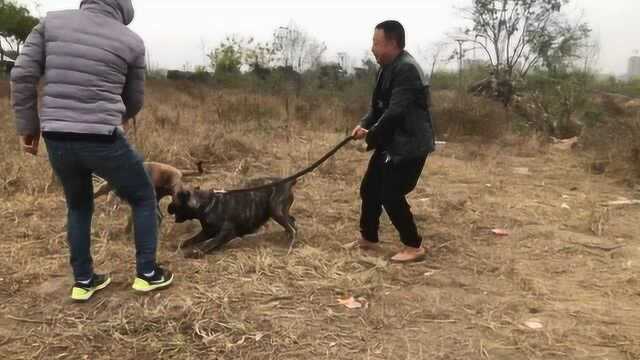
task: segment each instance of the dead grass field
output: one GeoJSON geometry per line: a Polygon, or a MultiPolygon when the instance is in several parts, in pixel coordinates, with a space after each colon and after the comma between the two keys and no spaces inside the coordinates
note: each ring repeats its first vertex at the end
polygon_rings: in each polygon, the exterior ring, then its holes
{"type": "MultiPolygon", "coordinates": [[[[390,264],[388,257],[401,246],[389,221],[383,221],[383,251],[370,253],[342,248],[356,238],[359,207],[358,188],[368,155],[357,146],[349,146],[319,170],[304,178],[295,188],[297,200],[292,209],[300,228],[298,247],[287,257],[287,242],[278,225],[268,227],[258,235],[235,241],[224,249],[201,260],[186,260],[176,249],[179,240],[198,230],[197,223],[174,225],[168,216],[162,224],[159,259],[177,274],[174,287],[150,296],[137,296],[130,288],[134,273],[133,243],[123,231],[129,209],[114,199],[97,201],[94,218],[93,249],[97,270],[111,272],[115,283],[87,304],[72,304],[68,299],[71,282],[65,239],[65,205],[59,189],[50,183],[51,171],[44,153],[35,159],[19,153],[7,97],[0,99],[0,195],[0,353],[3,359],[524,359],[640,359],[640,206],[603,207],[603,202],[640,196],[615,178],[588,173],[591,157],[540,144],[535,139],[505,138],[493,144],[449,143],[432,156],[417,189],[410,198],[430,253],[425,261],[407,265],[390,264]],[[337,302],[351,296],[362,298],[363,308],[350,310],[337,302]],[[510,236],[499,237],[490,233],[493,228],[509,229],[510,236]]],[[[227,188],[247,177],[288,174],[320,156],[343,136],[345,114],[335,107],[306,108],[305,116],[283,110],[282,98],[176,87],[149,87],[147,104],[133,140],[149,160],[166,162],[187,169],[198,159],[206,160],[207,175],[193,181],[205,187],[227,188]]]]}

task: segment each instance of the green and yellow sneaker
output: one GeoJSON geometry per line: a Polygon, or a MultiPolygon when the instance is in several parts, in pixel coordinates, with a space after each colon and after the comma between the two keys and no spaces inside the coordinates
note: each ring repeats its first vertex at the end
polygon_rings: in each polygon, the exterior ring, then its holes
{"type": "Polygon", "coordinates": [[[173,280],[173,274],[168,270],[163,269],[157,265],[153,275],[149,277],[139,273],[133,283],[132,287],[135,291],[142,292],[148,292],[165,288],[171,284],[173,280]]]}
{"type": "Polygon", "coordinates": [[[87,284],[80,282],[76,281],[72,289],[71,300],[78,302],[83,302],[87,301],[92,297],[94,293],[107,287],[111,283],[111,279],[108,275],[100,274],[93,274],[91,281],[87,284]]]}

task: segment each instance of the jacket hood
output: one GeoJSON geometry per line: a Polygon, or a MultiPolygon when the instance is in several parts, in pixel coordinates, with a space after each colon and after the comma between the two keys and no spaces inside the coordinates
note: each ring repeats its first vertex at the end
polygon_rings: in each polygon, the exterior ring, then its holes
{"type": "Polygon", "coordinates": [[[82,0],[79,9],[100,14],[114,19],[128,26],[134,20],[134,9],[131,0],[82,0]]]}

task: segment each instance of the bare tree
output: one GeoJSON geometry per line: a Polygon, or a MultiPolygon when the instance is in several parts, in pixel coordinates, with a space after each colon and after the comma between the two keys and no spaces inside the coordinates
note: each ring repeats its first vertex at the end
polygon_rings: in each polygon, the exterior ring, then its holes
{"type": "MultiPolygon", "coordinates": [[[[553,66],[558,59],[564,59],[571,55],[565,50],[576,49],[575,45],[587,37],[590,30],[585,24],[571,24],[561,15],[561,8],[570,0],[473,0],[470,8],[463,10],[473,25],[463,30],[459,38],[472,43],[484,52],[491,66],[495,84],[503,84],[506,88],[513,87],[513,80],[523,79],[532,68],[541,63],[547,66],[553,66]]],[[[500,96],[506,104],[510,102],[514,91],[506,90],[500,96]]]]}
{"type": "Polygon", "coordinates": [[[448,42],[444,41],[439,41],[433,43],[426,48],[419,50],[422,56],[422,58],[430,64],[430,78],[432,78],[439,64],[444,61],[448,59],[448,57],[445,57],[444,54],[449,48],[452,45],[448,42]]]}
{"type": "Polygon", "coordinates": [[[315,39],[293,22],[291,22],[287,27],[279,27],[274,34],[274,49],[281,65],[285,67],[292,67],[296,72],[301,72],[309,68],[313,68],[319,64],[323,55],[327,48],[325,44],[315,39]]]}
{"type": "Polygon", "coordinates": [[[275,52],[273,43],[269,42],[256,42],[246,50],[245,59],[245,63],[251,71],[258,71],[265,70],[271,68],[275,61],[275,52]]]}
{"type": "Polygon", "coordinates": [[[577,57],[581,64],[576,64],[585,73],[593,72],[598,63],[601,49],[599,40],[590,36],[589,38],[584,39],[582,43],[578,46],[577,53],[577,57]]]}

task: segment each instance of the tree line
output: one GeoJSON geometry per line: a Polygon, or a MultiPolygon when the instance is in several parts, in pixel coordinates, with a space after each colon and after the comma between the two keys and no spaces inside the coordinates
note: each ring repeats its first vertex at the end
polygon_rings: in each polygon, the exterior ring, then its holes
{"type": "Polygon", "coordinates": [[[0,62],[5,61],[5,55],[14,58],[20,53],[20,48],[27,38],[32,29],[38,24],[39,19],[31,15],[29,9],[23,6],[19,5],[12,1],[4,0],[0,0],[0,62]]]}

